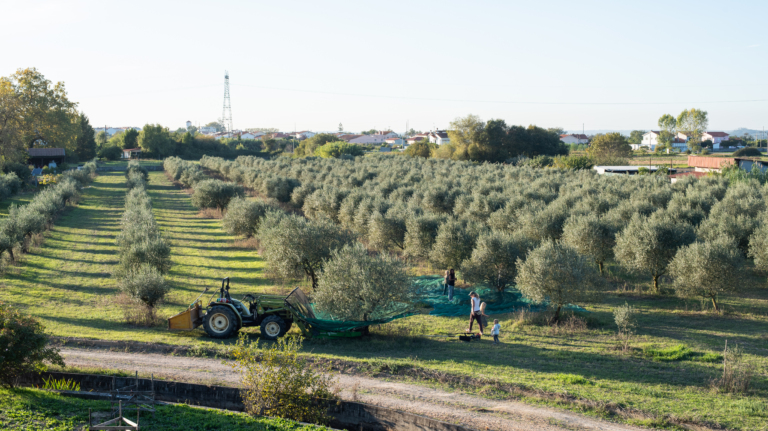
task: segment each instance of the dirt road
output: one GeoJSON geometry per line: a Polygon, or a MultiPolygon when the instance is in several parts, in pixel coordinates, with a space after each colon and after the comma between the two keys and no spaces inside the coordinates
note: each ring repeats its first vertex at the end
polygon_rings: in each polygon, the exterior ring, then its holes
{"type": "MultiPolygon", "coordinates": [[[[385,381],[372,378],[339,374],[334,376],[343,398],[423,415],[453,423],[460,423],[477,430],[518,430],[522,431],[567,430],[598,430],[613,431],[642,429],[582,416],[574,413],[542,407],[537,407],[514,401],[497,401],[455,392],[450,392],[403,383],[385,381]]],[[[126,353],[95,349],[84,349],[65,347],[60,350],[68,366],[83,368],[98,368],[131,372],[138,371],[143,377],[152,374],[165,379],[195,383],[237,386],[239,377],[228,364],[216,359],[164,355],[155,353],[126,353]]]]}

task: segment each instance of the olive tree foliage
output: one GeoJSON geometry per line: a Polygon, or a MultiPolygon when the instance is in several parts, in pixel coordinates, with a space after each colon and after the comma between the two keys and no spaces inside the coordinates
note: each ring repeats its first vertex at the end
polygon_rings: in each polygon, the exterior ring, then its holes
{"type": "Polygon", "coordinates": [[[515,280],[518,288],[525,297],[538,302],[547,302],[555,311],[549,323],[555,323],[559,321],[562,308],[569,304],[576,304],[590,297],[592,292],[602,284],[602,280],[596,270],[587,257],[580,255],[575,249],[560,242],[547,240],[538,247],[528,253],[525,259],[517,259],[518,273],[515,280]]]}
{"type": "Polygon", "coordinates": [[[441,225],[438,229],[434,244],[430,252],[429,257],[430,262],[435,266],[439,268],[459,268],[462,262],[471,256],[477,236],[464,224],[460,221],[455,219],[450,219],[441,225]]]}
{"type": "Polygon", "coordinates": [[[242,236],[249,238],[253,236],[258,229],[259,223],[261,220],[272,207],[261,200],[250,200],[246,198],[239,197],[235,197],[228,204],[226,213],[222,219],[223,229],[232,235],[242,236]]]}
{"type": "Polygon", "coordinates": [[[163,275],[154,265],[147,263],[143,263],[134,268],[129,269],[118,281],[118,286],[121,291],[127,294],[132,298],[143,303],[148,307],[153,308],[161,301],[170,290],[170,286],[166,284],[163,275]]]}
{"type": "Polygon", "coordinates": [[[726,236],[734,240],[739,249],[746,255],[749,251],[750,238],[759,225],[762,218],[762,213],[766,208],[764,200],[755,182],[737,183],[729,188],[722,200],[713,206],[708,218],[701,222],[697,232],[698,236],[707,241],[713,241],[722,236],[726,236]]]}
{"type": "MultiPolygon", "coordinates": [[[[768,270],[768,224],[763,223],[756,229],[750,238],[748,255],[753,259],[755,267],[761,270],[768,270]]],[[[0,236],[0,245],[2,240],[0,236]]]]}
{"type": "Polygon", "coordinates": [[[615,245],[615,231],[613,225],[606,219],[595,214],[586,214],[588,215],[575,216],[568,219],[564,225],[563,242],[577,250],[582,255],[592,258],[597,265],[601,275],[604,271],[604,263],[613,258],[613,248],[615,245]]]}
{"type": "Polygon", "coordinates": [[[534,246],[532,241],[521,233],[513,234],[496,231],[492,231],[480,235],[469,259],[464,260],[461,266],[462,275],[469,283],[483,283],[494,288],[499,292],[503,292],[507,287],[513,284],[518,273],[518,259],[523,259],[534,246]]]}
{"type": "Polygon", "coordinates": [[[174,181],[178,181],[186,187],[193,187],[199,182],[207,178],[199,164],[189,162],[177,157],[167,157],[163,163],[164,169],[171,177],[174,181]]]}
{"type": "Polygon", "coordinates": [[[395,211],[389,210],[385,216],[380,211],[374,211],[369,218],[368,225],[368,240],[370,245],[379,250],[387,250],[394,249],[405,250],[406,220],[405,216],[399,214],[395,211]]]}
{"type": "Polygon", "coordinates": [[[651,273],[655,292],[660,292],[658,281],[659,277],[667,273],[669,265],[680,247],[690,244],[696,239],[693,228],[690,224],[666,217],[662,214],[656,214],[646,217],[636,215],[632,218],[628,226],[617,235],[614,250],[615,257],[620,264],[626,268],[638,272],[651,273]]]}
{"type": "Polygon", "coordinates": [[[290,215],[277,211],[273,211],[266,214],[260,223],[257,234],[262,250],[262,254],[270,269],[276,274],[287,278],[305,276],[310,279],[313,289],[317,290],[318,282],[318,276],[324,265],[326,260],[330,258],[333,251],[353,242],[356,237],[351,232],[335,224],[331,220],[324,218],[309,220],[297,215],[290,215]]]}
{"type": "Polygon", "coordinates": [[[674,287],[678,295],[682,297],[700,297],[711,300],[715,310],[719,311],[718,297],[724,293],[738,291],[743,283],[743,275],[744,258],[731,238],[721,237],[714,241],[696,242],[680,249],[671,263],[669,267],[670,274],[674,277],[674,287]]]}
{"type": "Polygon", "coordinates": [[[403,262],[385,253],[372,256],[361,243],[345,245],[342,249],[334,250],[326,262],[320,275],[318,286],[313,298],[318,309],[329,314],[334,318],[339,320],[362,321],[373,320],[377,312],[391,310],[395,307],[405,309],[411,306],[413,301],[413,287],[403,262]]]}
{"type": "Polygon", "coordinates": [[[430,215],[421,215],[411,214],[406,220],[406,233],[404,238],[406,255],[418,259],[428,259],[436,240],[439,229],[445,217],[430,215]]]}
{"type": "Polygon", "coordinates": [[[226,182],[216,179],[209,179],[198,182],[195,186],[192,200],[193,205],[199,208],[215,208],[223,211],[227,206],[232,198],[244,196],[244,190],[242,186],[230,182],[226,182]]]}

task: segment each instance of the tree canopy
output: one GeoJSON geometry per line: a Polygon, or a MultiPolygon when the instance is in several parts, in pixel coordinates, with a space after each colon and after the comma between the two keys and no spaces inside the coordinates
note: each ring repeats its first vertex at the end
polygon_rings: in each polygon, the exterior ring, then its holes
{"type": "Polygon", "coordinates": [[[628,141],[624,136],[617,132],[602,134],[596,135],[592,140],[587,153],[600,164],[611,163],[616,160],[625,158],[630,156],[632,151],[628,141]]]}
{"type": "Polygon", "coordinates": [[[18,70],[8,77],[0,77],[0,155],[9,161],[26,161],[26,149],[34,146],[63,147],[69,152],[76,153],[77,138],[81,130],[80,117],[76,110],[77,104],[69,100],[63,82],[53,83],[47,79],[35,68],[18,70]]]}

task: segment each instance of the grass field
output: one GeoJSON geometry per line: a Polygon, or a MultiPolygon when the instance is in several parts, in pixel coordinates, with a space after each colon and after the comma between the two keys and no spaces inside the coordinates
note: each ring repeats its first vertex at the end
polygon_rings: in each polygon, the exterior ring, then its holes
{"type": "MultiPolygon", "coordinates": [[[[553,404],[606,417],[608,410],[627,409],[645,412],[649,416],[627,415],[623,420],[650,426],[671,427],[677,422],[714,424],[734,429],[764,429],[768,419],[768,386],[765,373],[768,362],[768,295],[764,274],[753,275],[751,288],[738,297],[722,298],[726,312],[719,316],[703,310],[699,301],[685,301],[669,296],[652,296],[637,290],[648,289],[649,278],[625,274],[614,265],[608,269],[628,283],[615,284],[599,303],[585,304],[590,327],[552,328],[518,321],[515,315],[491,316],[502,319],[501,346],[493,346],[489,342],[463,343],[448,335],[463,331],[467,319],[416,315],[375,329],[370,337],[346,340],[307,340],[304,351],[316,357],[350,360],[369,372],[405,374],[407,378],[428,377],[421,383],[445,387],[458,387],[491,397],[520,397],[532,402],[553,404]],[[726,341],[741,345],[757,372],[751,391],[745,395],[721,394],[710,388],[722,367],[717,357],[726,341]],[[629,353],[619,350],[611,310],[626,301],[640,310],[638,334],[629,353]],[[692,353],[665,357],[663,350],[681,345],[692,353]],[[466,387],[459,383],[462,378],[482,379],[483,383],[466,387]],[[512,393],[505,385],[526,388],[524,392],[512,393]]],[[[53,335],[116,340],[133,340],[179,345],[221,346],[232,343],[208,340],[201,330],[173,334],[162,328],[133,328],[122,323],[121,310],[112,302],[117,289],[110,274],[117,257],[114,241],[123,209],[124,178],[121,172],[105,172],[86,190],[79,207],[68,210],[47,235],[44,245],[28,255],[20,266],[10,269],[0,280],[0,300],[12,303],[39,317],[53,335]]],[[[151,172],[149,189],[157,221],[172,243],[173,267],[168,278],[174,289],[160,313],[168,316],[184,309],[206,285],[216,288],[223,276],[231,276],[233,296],[288,289],[264,276],[264,264],[255,251],[235,246],[234,239],[222,231],[220,220],[200,218],[188,195],[174,187],[161,172],[151,172]]]]}
{"type": "MultiPolygon", "coordinates": [[[[58,394],[37,389],[0,389],[0,429],[13,429],[31,431],[57,431],[88,430],[88,409],[91,408],[93,413],[107,413],[111,409],[109,402],[86,400],[62,396],[58,394]]],[[[244,414],[211,409],[202,409],[179,405],[158,406],[154,415],[146,413],[140,417],[139,425],[144,429],[163,430],[176,428],[186,430],[217,430],[300,431],[327,430],[323,427],[299,424],[288,420],[261,417],[255,418],[244,414]]],[[[136,421],[135,411],[124,415],[131,420],[136,421]]],[[[102,418],[102,423],[110,418],[102,418]]],[[[99,423],[94,418],[94,424],[99,423]]]]}

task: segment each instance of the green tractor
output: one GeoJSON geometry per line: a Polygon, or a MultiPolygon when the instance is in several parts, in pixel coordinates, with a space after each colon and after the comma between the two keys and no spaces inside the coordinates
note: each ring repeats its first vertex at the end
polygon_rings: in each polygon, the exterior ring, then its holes
{"type": "Polygon", "coordinates": [[[199,300],[208,290],[208,288],[183,312],[168,319],[169,323],[169,330],[193,330],[202,324],[207,334],[214,338],[229,338],[235,336],[242,327],[260,326],[262,339],[273,340],[283,336],[291,327],[295,320],[292,311],[287,307],[283,296],[262,294],[258,295],[246,294],[241,300],[233,299],[230,295],[229,277],[223,279],[218,298],[212,297],[204,311],[199,300]]]}

